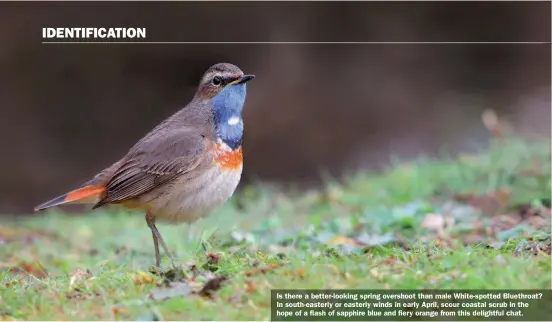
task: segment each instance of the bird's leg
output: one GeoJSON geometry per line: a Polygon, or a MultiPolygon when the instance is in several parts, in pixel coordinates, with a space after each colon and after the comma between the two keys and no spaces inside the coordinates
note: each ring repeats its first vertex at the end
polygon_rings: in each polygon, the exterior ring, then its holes
{"type": "Polygon", "coordinates": [[[148,213],[147,212],[145,218],[149,228],[151,229],[155,252],[156,260],[156,266],[160,268],[160,255],[158,242],[158,238],[155,233],[154,230],[155,225],[154,222],[155,222],[153,216],[152,216],[148,213]]]}
{"type": "Polygon", "coordinates": [[[156,259],[156,266],[160,268],[160,259],[159,244],[160,242],[166,254],[174,265],[174,259],[160,233],[155,225],[155,218],[148,212],[145,217],[149,228],[151,229],[154,244],[156,259]]]}

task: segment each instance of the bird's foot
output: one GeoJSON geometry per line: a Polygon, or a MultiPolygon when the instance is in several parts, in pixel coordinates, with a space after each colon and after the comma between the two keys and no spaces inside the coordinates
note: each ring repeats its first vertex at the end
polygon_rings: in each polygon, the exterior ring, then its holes
{"type": "Polygon", "coordinates": [[[180,270],[184,270],[181,264],[174,257],[170,256],[168,258],[170,262],[165,265],[161,265],[160,263],[156,263],[156,264],[151,266],[150,271],[151,272],[158,275],[163,275],[170,271],[180,270]]]}
{"type": "Polygon", "coordinates": [[[166,268],[152,267],[151,273],[159,276],[163,278],[167,282],[173,282],[187,280],[189,276],[183,267],[179,265],[172,265],[166,268]]]}
{"type": "Polygon", "coordinates": [[[181,265],[175,260],[173,259],[175,258],[171,258],[171,263],[170,265],[171,269],[176,269],[181,268],[181,265]]]}

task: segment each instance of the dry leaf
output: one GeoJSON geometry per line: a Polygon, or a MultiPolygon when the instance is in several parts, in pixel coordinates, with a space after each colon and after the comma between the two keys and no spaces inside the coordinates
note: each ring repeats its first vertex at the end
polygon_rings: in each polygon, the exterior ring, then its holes
{"type": "Polygon", "coordinates": [[[286,264],[283,263],[279,263],[277,264],[273,264],[266,267],[259,268],[251,270],[245,272],[245,276],[252,276],[258,274],[264,274],[269,271],[273,270],[277,268],[282,267],[286,264]]]}
{"type": "Polygon", "coordinates": [[[477,208],[481,210],[487,214],[494,215],[498,213],[504,209],[509,203],[511,199],[511,191],[504,189],[499,189],[480,196],[469,194],[457,194],[452,197],[457,201],[465,203],[473,207],[477,208]]]}
{"type": "Polygon", "coordinates": [[[442,215],[436,214],[427,214],[424,219],[424,220],[421,225],[422,227],[423,228],[434,231],[439,232],[443,230],[445,226],[445,219],[442,215]]]}
{"type": "Polygon", "coordinates": [[[454,223],[454,218],[450,216],[443,216],[439,214],[427,214],[424,219],[421,225],[424,228],[433,231],[435,231],[440,238],[446,238],[446,230],[450,229],[454,223]]]}
{"type": "Polygon", "coordinates": [[[198,294],[202,296],[211,297],[213,296],[214,292],[220,289],[225,281],[229,279],[225,276],[219,276],[214,278],[213,278],[206,282],[202,289],[200,290],[198,294]]]}
{"type": "Polygon", "coordinates": [[[77,269],[73,274],[72,272],[69,285],[71,287],[73,287],[76,282],[79,281],[87,279],[91,277],[91,275],[89,271],[85,271],[81,269],[77,269]]]}
{"type": "Polygon", "coordinates": [[[352,246],[363,247],[364,245],[353,239],[348,237],[342,236],[337,236],[327,241],[327,244],[332,245],[348,245],[352,246]]]}
{"type": "Polygon", "coordinates": [[[370,274],[374,277],[377,278],[381,277],[381,275],[378,271],[376,267],[375,267],[370,270],[370,274]]]}
{"type": "Polygon", "coordinates": [[[245,283],[246,281],[247,289],[247,293],[251,294],[255,292],[256,288],[254,284],[251,280],[246,280],[245,283]]]}
{"type": "Polygon", "coordinates": [[[136,272],[138,273],[133,274],[132,279],[134,283],[138,285],[149,284],[155,284],[155,281],[151,274],[148,273],[143,271],[136,272]]]}

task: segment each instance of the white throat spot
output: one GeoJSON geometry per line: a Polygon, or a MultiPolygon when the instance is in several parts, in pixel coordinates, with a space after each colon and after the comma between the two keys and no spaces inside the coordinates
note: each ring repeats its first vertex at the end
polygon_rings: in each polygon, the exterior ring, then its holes
{"type": "Polygon", "coordinates": [[[232,116],[228,121],[228,125],[236,125],[242,122],[241,118],[238,116],[232,116]]]}

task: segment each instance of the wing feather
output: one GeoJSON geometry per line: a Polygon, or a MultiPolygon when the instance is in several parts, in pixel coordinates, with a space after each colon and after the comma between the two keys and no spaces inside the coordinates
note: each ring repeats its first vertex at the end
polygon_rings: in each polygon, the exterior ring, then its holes
{"type": "Polygon", "coordinates": [[[106,186],[106,195],[93,208],[97,208],[107,203],[117,203],[138,197],[183,175],[213,164],[213,159],[210,153],[210,140],[196,132],[184,129],[147,137],[129,151],[120,166],[111,177],[106,186]]]}

